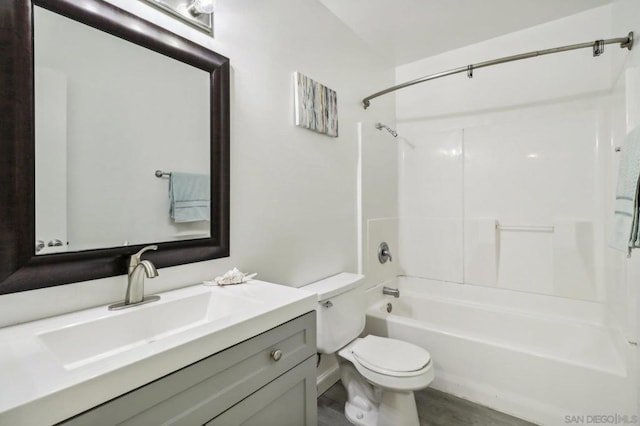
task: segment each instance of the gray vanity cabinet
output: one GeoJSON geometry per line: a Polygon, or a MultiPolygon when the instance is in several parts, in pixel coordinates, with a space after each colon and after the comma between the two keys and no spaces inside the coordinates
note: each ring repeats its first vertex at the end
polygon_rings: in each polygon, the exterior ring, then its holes
{"type": "Polygon", "coordinates": [[[280,426],[317,425],[316,402],[316,338],[315,311],[306,314],[175,372],[61,423],[65,425],[112,425],[117,424],[146,426],[153,425],[203,425],[222,426],[239,425],[280,426]]]}

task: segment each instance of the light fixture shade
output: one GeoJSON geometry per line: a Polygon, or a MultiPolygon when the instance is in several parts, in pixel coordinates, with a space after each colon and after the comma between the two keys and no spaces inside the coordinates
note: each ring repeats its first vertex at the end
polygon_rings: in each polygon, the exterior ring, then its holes
{"type": "Polygon", "coordinates": [[[168,13],[213,36],[213,13],[215,6],[215,0],[141,0],[154,6],[163,11],[168,13]]]}
{"type": "Polygon", "coordinates": [[[215,6],[215,0],[193,0],[192,7],[192,11],[196,14],[210,14],[214,12],[215,6]]]}

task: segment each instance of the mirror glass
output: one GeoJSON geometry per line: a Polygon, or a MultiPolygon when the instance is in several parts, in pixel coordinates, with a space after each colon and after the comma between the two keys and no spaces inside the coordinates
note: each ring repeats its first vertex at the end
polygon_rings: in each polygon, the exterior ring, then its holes
{"type": "Polygon", "coordinates": [[[210,193],[210,76],[207,72],[36,6],[34,10],[36,209],[36,254],[47,254],[160,242],[211,238],[209,217],[210,193]],[[174,207],[170,201],[170,180],[173,185],[174,207]],[[156,176],[156,169],[173,176],[156,176]]]}

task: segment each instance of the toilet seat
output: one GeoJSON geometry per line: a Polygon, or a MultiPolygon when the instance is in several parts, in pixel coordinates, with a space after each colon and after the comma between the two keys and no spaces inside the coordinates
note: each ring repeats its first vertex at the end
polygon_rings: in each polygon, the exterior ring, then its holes
{"type": "Polygon", "coordinates": [[[377,373],[397,377],[415,376],[423,373],[430,363],[431,359],[429,352],[418,346],[407,342],[395,339],[381,337],[372,335],[369,335],[355,342],[351,350],[355,359],[364,367],[377,373]]]}
{"type": "Polygon", "coordinates": [[[357,338],[338,352],[339,356],[351,362],[359,373],[368,381],[377,386],[391,390],[404,392],[422,389],[428,386],[434,378],[433,366],[429,353],[425,350],[415,345],[399,340],[370,335],[363,338],[357,338]],[[360,345],[357,356],[353,350],[360,345]],[[384,358],[379,355],[390,354],[389,358],[384,358]]]}

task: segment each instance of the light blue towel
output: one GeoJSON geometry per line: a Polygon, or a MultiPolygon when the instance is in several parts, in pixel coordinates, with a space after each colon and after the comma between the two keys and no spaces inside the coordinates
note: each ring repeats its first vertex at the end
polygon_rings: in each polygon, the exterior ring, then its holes
{"type": "Polygon", "coordinates": [[[181,223],[201,221],[210,221],[210,177],[206,175],[172,172],[169,185],[170,213],[170,217],[177,223],[181,223]]]}
{"type": "Polygon", "coordinates": [[[612,240],[609,245],[616,249],[627,252],[630,257],[632,249],[640,247],[640,239],[638,233],[640,214],[639,208],[640,146],[640,125],[628,134],[621,149],[621,155],[614,210],[614,223],[612,240]]]}

